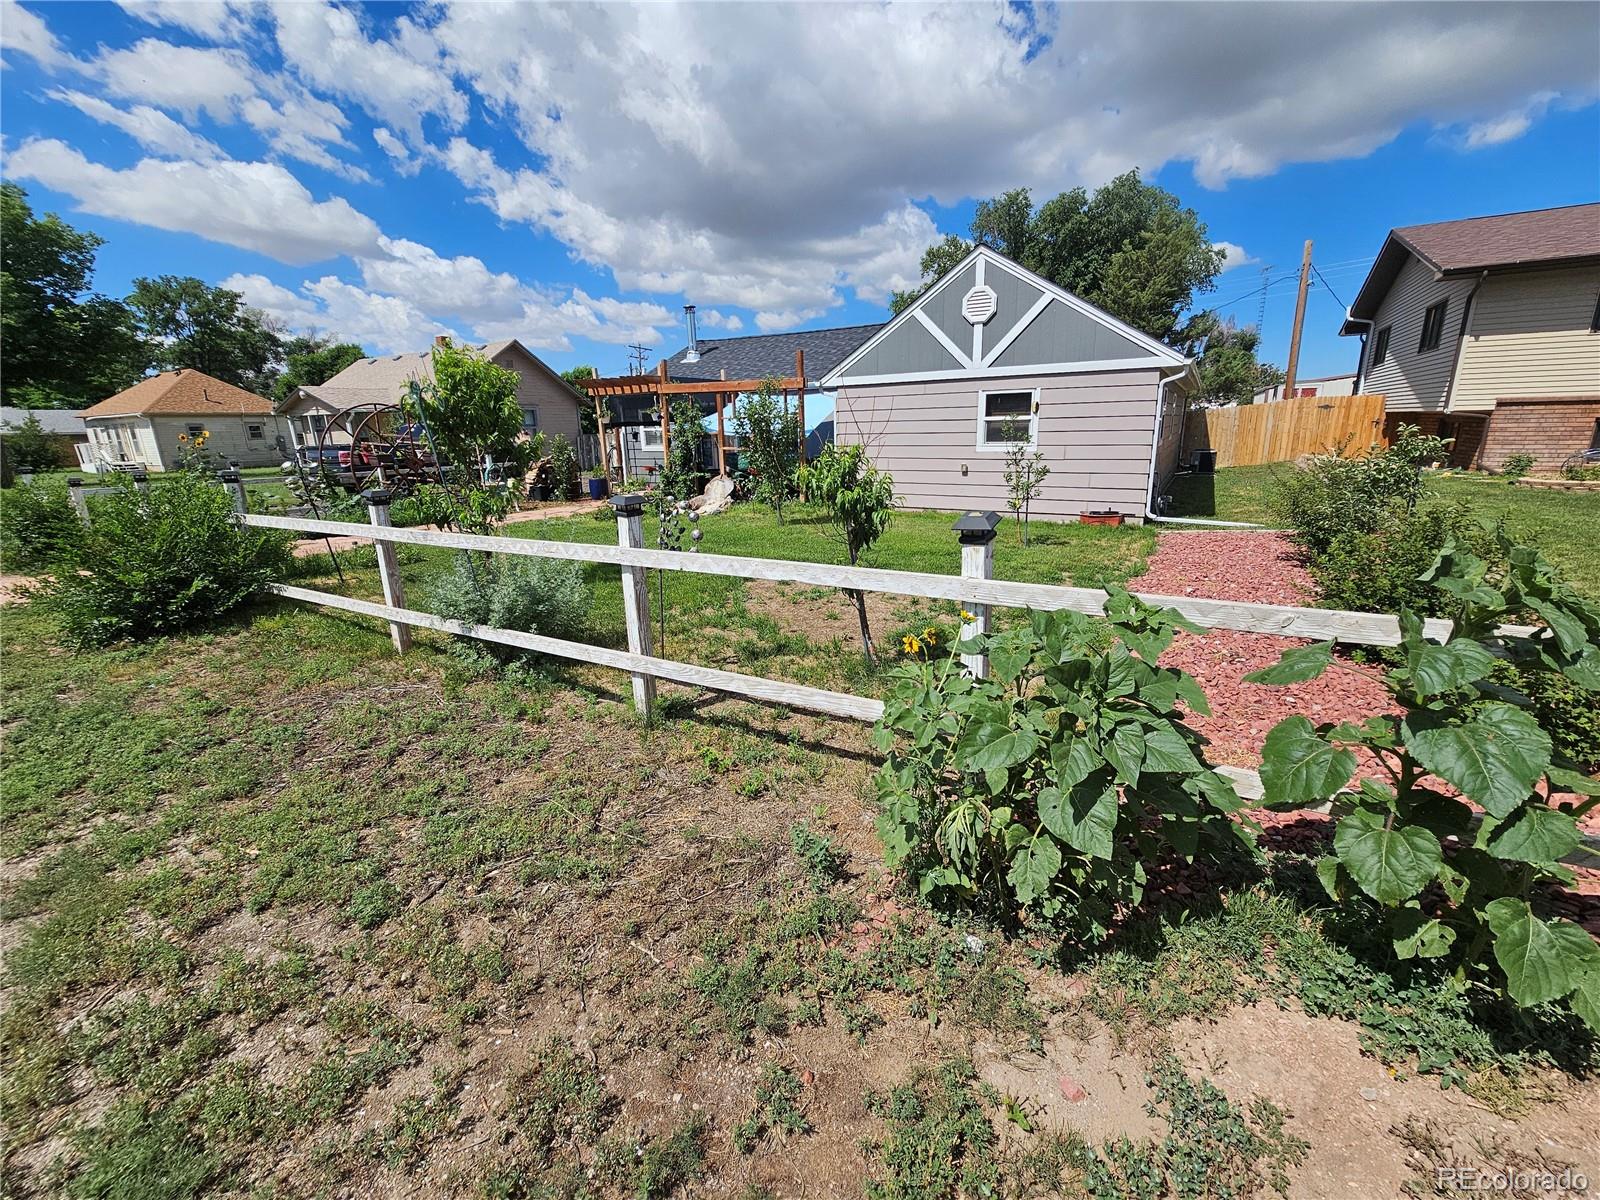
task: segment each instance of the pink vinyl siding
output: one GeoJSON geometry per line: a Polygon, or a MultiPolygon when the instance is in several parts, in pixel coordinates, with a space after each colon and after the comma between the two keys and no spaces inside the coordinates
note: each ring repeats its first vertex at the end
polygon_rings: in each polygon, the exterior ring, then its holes
{"type": "Polygon", "coordinates": [[[977,448],[980,391],[1039,389],[1038,445],[1052,471],[1032,507],[1032,514],[1046,519],[1073,519],[1086,510],[1112,508],[1142,520],[1146,509],[1159,374],[1154,369],[1074,375],[1008,377],[1000,379],[841,386],[836,400],[835,439],[841,444],[863,444],[877,467],[892,474],[901,503],[909,508],[955,511],[968,509],[1006,511],[1005,453],[977,448]]]}

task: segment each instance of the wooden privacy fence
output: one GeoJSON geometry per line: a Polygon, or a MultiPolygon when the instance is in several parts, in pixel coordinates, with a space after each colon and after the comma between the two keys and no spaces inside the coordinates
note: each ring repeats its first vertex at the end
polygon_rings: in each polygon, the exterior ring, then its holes
{"type": "Polygon", "coordinates": [[[1328,452],[1348,439],[1353,450],[1363,452],[1373,443],[1384,444],[1385,398],[1381,395],[1317,396],[1214,409],[1191,409],[1186,414],[1181,459],[1188,462],[1197,449],[1215,449],[1218,468],[1290,461],[1304,454],[1328,452]]]}
{"type": "MultiPolygon", "coordinates": [[[[955,524],[962,551],[960,576],[642,548],[642,498],[632,495],[615,499],[619,542],[611,546],[391,527],[387,493],[367,492],[370,524],[244,513],[243,492],[234,484],[241,522],[251,527],[370,539],[377,544],[383,604],[291,585],[274,585],[272,590],[283,597],[388,621],[396,651],[409,649],[411,628],[425,628],[629,672],[635,707],[648,716],[659,679],[755,700],[866,722],[878,721],[885,706],[878,700],[652,656],[646,571],[659,569],[860,590],[959,602],[971,616],[962,631],[988,632],[991,606],[1103,614],[1107,595],[1103,590],[993,579],[993,542],[1000,519],[993,514],[967,514],[955,524]],[[625,651],[519,631],[482,626],[407,608],[393,548],[401,544],[610,564],[621,567],[628,647],[625,651]]],[[[1395,645],[1402,636],[1395,615],[1136,593],[1146,603],[1175,609],[1202,627],[1368,645],[1395,645]]],[[[1219,766],[1248,800],[1262,795],[1255,771],[1219,766]]],[[[1425,635],[1441,642],[1449,635],[1450,621],[1425,621],[1425,635]]],[[[964,666],[980,676],[988,670],[982,656],[963,656],[964,666]]]]}

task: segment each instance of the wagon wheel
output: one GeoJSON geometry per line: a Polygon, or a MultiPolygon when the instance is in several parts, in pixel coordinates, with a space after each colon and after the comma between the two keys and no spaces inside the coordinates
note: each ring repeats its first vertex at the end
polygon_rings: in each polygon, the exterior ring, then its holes
{"type": "Polygon", "coordinates": [[[407,432],[401,408],[396,404],[364,403],[344,410],[331,418],[319,437],[318,459],[345,487],[357,492],[377,486],[399,495],[408,495],[424,482],[438,481],[439,470],[430,452],[407,432]]]}

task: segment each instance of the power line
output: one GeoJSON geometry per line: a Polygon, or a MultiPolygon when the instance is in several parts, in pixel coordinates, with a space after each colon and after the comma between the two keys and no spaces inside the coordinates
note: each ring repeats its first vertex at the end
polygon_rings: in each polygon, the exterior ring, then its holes
{"type": "Polygon", "coordinates": [[[1325,288],[1327,289],[1337,303],[1343,308],[1348,308],[1342,300],[1323,276],[1320,270],[1313,264],[1312,269],[1325,288]]]}

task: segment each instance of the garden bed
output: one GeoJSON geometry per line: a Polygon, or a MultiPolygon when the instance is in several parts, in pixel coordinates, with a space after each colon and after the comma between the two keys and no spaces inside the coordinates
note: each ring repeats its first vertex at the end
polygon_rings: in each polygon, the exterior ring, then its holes
{"type": "Polygon", "coordinates": [[[1515,487],[1574,492],[1587,492],[1600,491],[1600,480],[1575,480],[1562,478],[1525,476],[1511,481],[1515,487]]]}

